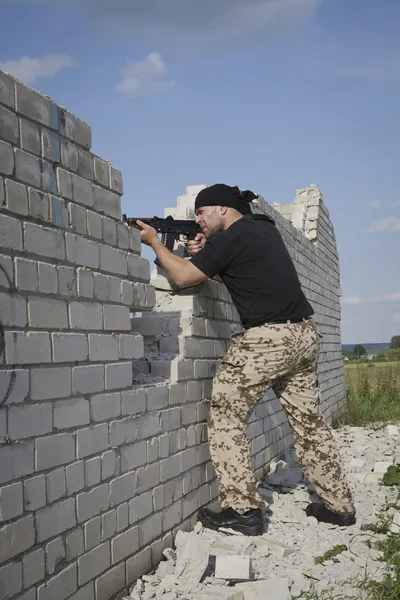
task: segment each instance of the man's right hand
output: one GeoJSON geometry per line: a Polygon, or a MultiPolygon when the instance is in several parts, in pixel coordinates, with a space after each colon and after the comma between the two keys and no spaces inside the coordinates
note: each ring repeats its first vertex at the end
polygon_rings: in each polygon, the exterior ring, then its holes
{"type": "Polygon", "coordinates": [[[198,253],[201,249],[203,249],[206,243],[206,237],[203,233],[198,233],[193,240],[189,240],[186,245],[188,251],[191,256],[193,256],[198,253]]]}

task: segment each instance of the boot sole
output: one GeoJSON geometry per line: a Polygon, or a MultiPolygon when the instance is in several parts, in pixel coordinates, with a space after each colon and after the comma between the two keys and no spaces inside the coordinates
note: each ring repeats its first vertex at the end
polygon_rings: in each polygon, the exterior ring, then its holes
{"type": "Polygon", "coordinates": [[[248,536],[255,536],[262,535],[264,531],[264,527],[263,524],[251,526],[243,525],[239,524],[234,526],[228,524],[226,525],[218,525],[209,520],[203,515],[199,515],[199,519],[203,526],[210,529],[217,531],[221,528],[229,528],[233,530],[248,536]]]}

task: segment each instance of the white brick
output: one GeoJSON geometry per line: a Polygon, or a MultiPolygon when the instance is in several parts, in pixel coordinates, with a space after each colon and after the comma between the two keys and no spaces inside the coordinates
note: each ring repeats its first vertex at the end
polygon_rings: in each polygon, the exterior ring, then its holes
{"type": "Polygon", "coordinates": [[[53,229],[47,228],[31,223],[24,223],[25,250],[30,253],[63,260],[65,259],[65,244],[63,232],[53,229]]]}
{"type": "Polygon", "coordinates": [[[45,470],[57,466],[69,463],[75,460],[76,456],[75,451],[75,438],[70,434],[64,433],[41,438],[36,438],[35,442],[36,448],[36,470],[45,470]]]}
{"type": "Polygon", "coordinates": [[[72,372],[72,389],[73,393],[79,393],[84,394],[98,392],[104,390],[104,365],[87,365],[89,366],[73,367],[72,372]]]}
{"type": "Polygon", "coordinates": [[[65,301],[44,298],[36,297],[32,297],[28,299],[28,305],[29,323],[31,327],[38,328],[55,328],[60,329],[68,327],[67,305],[65,301]]]}
{"type": "Polygon", "coordinates": [[[124,330],[129,331],[131,327],[130,314],[130,308],[126,306],[110,305],[103,305],[104,319],[104,330],[110,330],[117,331],[124,330]]]}
{"type": "Polygon", "coordinates": [[[14,156],[13,149],[11,145],[5,142],[0,140],[0,174],[8,175],[12,175],[14,168],[14,156]]]}
{"type": "MultiPolygon", "coordinates": [[[[205,588],[196,595],[196,600],[242,600],[244,599],[242,591],[237,589],[236,586],[234,588],[225,586],[210,586],[205,588]]],[[[269,596],[265,596],[266,599],[269,596]]]]}
{"type": "Polygon", "coordinates": [[[47,363],[51,362],[50,337],[48,333],[32,331],[6,331],[5,339],[6,341],[6,357],[7,363],[12,364],[47,363]]]}
{"type": "Polygon", "coordinates": [[[11,295],[8,293],[0,293],[1,319],[3,326],[11,326],[24,327],[27,323],[26,301],[24,297],[15,295],[11,295]]]}
{"type": "Polygon", "coordinates": [[[17,483],[14,483],[0,488],[0,521],[8,521],[23,514],[23,490],[21,482],[17,483]]]}
{"type": "Polygon", "coordinates": [[[55,398],[65,398],[71,395],[72,386],[71,385],[71,367],[50,367],[48,368],[42,368],[32,369],[31,374],[31,396],[32,400],[51,400],[55,398]]]}
{"type": "Polygon", "coordinates": [[[9,418],[8,431],[11,440],[15,440],[33,437],[52,432],[52,406],[48,403],[44,404],[11,407],[9,410],[9,418]]]}
{"type": "Polygon", "coordinates": [[[79,362],[87,360],[88,356],[88,341],[86,335],[74,333],[73,334],[67,333],[51,333],[53,353],[53,362],[79,362]]]}
{"type": "Polygon", "coordinates": [[[100,424],[102,425],[97,425],[83,429],[77,431],[77,454],[78,458],[84,458],[105,450],[108,448],[108,424],[100,424]]]}
{"type": "Polygon", "coordinates": [[[197,584],[201,579],[209,561],[210,546],[209,542],[203,539],[191,531],[187,536],[186,542],[179,549],[178,555],[175,568],[175,576],[180,578],[183,583],[190,582],[197,584]]]}
{"type": "Polygon", "coordinates": [[[89,340],[89,361],[114,361],[119,359],[119,349],[118,338],[113,335],[89,334],[88,338],[89,340]]]}
{"type": "Polygon", "coordinates": [[[66,233],[66,240],[67,258],[69,262],[92,268],[98,268],[99,264],[99,253],[98,246],[96,243],[79,236],[72,234],[66,233]]]}
{"type": "Polygon", "coordinates": [[[8,209],[12,212],[22,215],[28,215],[28,194],[27,187],[24,185],[11,180],[6,179],[5,183],[6,201],[6,205],[8,209]]]}
{"type": "Polygon", "coordinates": [[[121,392],[122,404],[122,415],[128,415],[133,414],[142,413],[146,411],[146,389],[137,389],[133,390],[129,390],[121,392]]]}
{"type": "Polygon", "coordinates": [[[146,464],[147,456],[147,449],[146,442],[137,442],[137,443],[123,447],[121,449],[121,472],[126,472],[134,469],[138,467],[146,464]]]}
{"type": "Polygon", "coordinates": [[[70,324],[72,329],[99,330],[103,327],[102,305],[96,303],[76,302],[71,302],[69,306],[70,324]]]}
{"type": "Polygon", "coordinates": [[[132,361],[120,362],[122,363],[107,364],[105,367],[105,390],[115,389],[119,389],[129,387],[132,385],[132,361]]]}
{"type": "Polygon", "coordinates": [[[62,400],[54,403],[53,413],[54,412],[53,420],[54,418],[54,428],[59,430],[74,427],[78,427],[90,424],[90,409],[88,400],[81,398],[73,398],[66,400],[62,400]]]}
{"type": "Polygon", "coordinates": [[[121,412],[121,396],[119,392],[106,394],[94,395],[91,398],[91,412],[92,418],[95,422],[108,420],[120,416],[121,412]]]}
{"type": "Polygon", "coordinates": [[[143,357],[144,353],[144,343],[142,335],[126,334],[128,335],[119,335],[119,357],[123,359],[138,359],[143,357]]]}
{"type": "MultiPolygon", "coordinates": [[[[22,226],[20,222],[15,218],[0,214],[0,247],[11,248],[15,250],[22,250],[22,226]]],[[[0,163],[1,161],[1,155],[0,157],[0,163]]]]}
{"type": "Polygon", "coordinates": [[[244,600],[252,600],[265,599],[269,597],[275,600],[290,600],[292,596],[289,590],[289,582],[287,578],[278,579],[272,578],[265,580],[237,584],[234,588],[242,591],[244,600]]]}
{"type": "Polygon", "coordinates": [[[147,388],[147,410],[150,411],[155,410],[166,407],[168,404],[168,387],[164,386],[156,386],[147,388]]]}
{"type": "Polygon", "coordinates": [[[216,555],[215,577],[220,579],[235,580],[249,580],[251,577],[251,557],[247,555],[216,555]]]}

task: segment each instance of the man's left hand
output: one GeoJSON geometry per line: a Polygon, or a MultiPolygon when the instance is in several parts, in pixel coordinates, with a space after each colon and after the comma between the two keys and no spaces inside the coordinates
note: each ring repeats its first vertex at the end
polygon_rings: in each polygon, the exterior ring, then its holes
{"type": "Polygon", "coordinates": [[[140,230],[141,237],[141,241],[145,244],[149,246],[153,246],[156,241],[158,241],[157,231],[155,229],[139,220],[137,220],[137,224],[140,230]]]}

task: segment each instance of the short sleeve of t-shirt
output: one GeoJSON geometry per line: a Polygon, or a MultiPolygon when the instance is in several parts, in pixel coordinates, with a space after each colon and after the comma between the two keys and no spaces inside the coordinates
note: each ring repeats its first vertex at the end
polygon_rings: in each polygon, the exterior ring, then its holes
{"type": "Polygon", "coordinates": [[[225,234],[225,232],[221,232],[213,235],[207,242],[204,248],[194,256],[192,258],[190,262],[206,275],[211,278],[225,270],[228,266],[232,259],[232,237],[225,234]]]}

